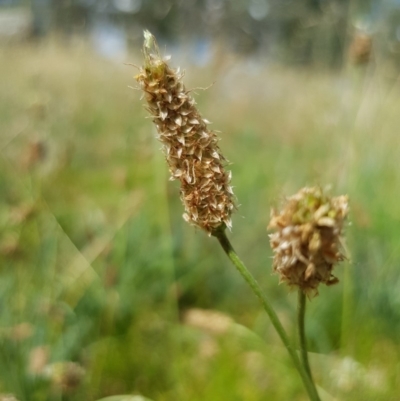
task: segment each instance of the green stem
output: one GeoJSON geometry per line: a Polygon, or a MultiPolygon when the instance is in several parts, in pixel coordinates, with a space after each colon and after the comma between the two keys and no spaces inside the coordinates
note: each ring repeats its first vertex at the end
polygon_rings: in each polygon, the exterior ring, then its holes
{"type": "Polygon", "coordinates": [[[270,319],[274,327],[287,350],[302,380],[311,401],[320,401],[320,399],[314,385],[306,371],[302,365],[294,349],[290,343],[289,338],[278,317],[267,299],[258,283],[244,264],[237,255],[225,233],[225,229],[220,229],[213,232],[212,235],[216,237],[227,255],[236,268],[251,288],[253,292],[259,299],[270,319]]]}
{"type": "Polygon", "coordinates": [[[299,343],[300,349],[301,361],[311,380],[313,382],[311,371],[308,358],[307,345],[305,333],[305,323],[306,301],[306,296],[300,288],[298,291],[298,327],[299,343]]]}

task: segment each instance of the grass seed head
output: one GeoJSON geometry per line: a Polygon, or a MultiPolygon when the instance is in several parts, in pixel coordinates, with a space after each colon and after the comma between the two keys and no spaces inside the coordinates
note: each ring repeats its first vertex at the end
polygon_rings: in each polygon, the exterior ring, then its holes
{"type": "Polygon", "coordinates": [[[297,194],[288,198],[281,211],[272,210],[270,222],[268,228],[276,231],[270,235],[270,243],[274,254],[273,267],[280,277],[280,281],[286,283],[292,287],[299,287],[309,296],[318,295],[318,287],[321,282],[330,285],[337,283],[338,279],[332,273],[334,265],[344,259],[341,249],[341,236],[344,223],[348,213],[348,196],[342,196],[330,198],[320,187],[302,188],[297,194]]]}
{"type": "Polygon", "coordinates": [[[218,146],[218,136],[208,128],[208,121],[203,118],[195,106],[195,101],[189,94],[182,81],[182,75],[178,69],[172,69],[161,56],[154,36],[145,30],[144,49],[144,65],[136,77],[147,101],[147,109],[152,116],[158,132],[158,139],[162,143],[172,180],[179,180],[181,184],[181,199],[185,207],[184,220],[203,229],[210,234],[223,227],[231,228],[231,214],[235,207],[232,189],[230,185],[231,173],[225,170],[226,161],[222,155],[218,146]]]}

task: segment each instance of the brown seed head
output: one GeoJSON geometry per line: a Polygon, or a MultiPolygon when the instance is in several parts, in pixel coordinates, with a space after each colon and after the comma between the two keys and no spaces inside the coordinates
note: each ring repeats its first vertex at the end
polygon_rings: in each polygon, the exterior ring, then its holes
{"type": "Polygon", "coordinates": [[[286,203],[280,212],[272,210],[270,222],[268,228],[276,231],[270,235],[270,243],[274,253],[273,268],[280,276],[280,281],[285,282],[290,286],[297,286],[310,296],[318,295],[318,285],[322,282],[329,286],[339,281],[332,273],[334,264],[344,259],[341,249],[340,239],[344,223],[348,213],[348,196],[342,196],[331,198],[326,195],[321,188],[316,187],[301,189],[297,194],[288,198],[286,203]]]}
{"type": "Polygon", "coordinates": [[[54,388],[54,390],[63,392],[61,394],[71,394],[82,384],[86,372],[83,367],[76,363],[67,361],[69,362],[57,362],[46,366],[43,370],[43,376],[49,378],[54,388]]]}
{"type": "Polygon", "coordinates": [[[358,65],[364,65],[368,63],[371,58],[373,48],[373,44],[372,37],[366,34],[359,33],[354,36],[349,49],[349,57],[353,64],[358,65]]]}
{"type": "Polygon", "coordinates": [[[147,109],[153,117],[153,121],[157,129],[169,167],[172,180],[178,179],[181,184],[181,199],[185,207],[184,220],[203,229],[210,234],[223,226],[231,227],[231,212],[235,209],[233,191],[230,185],[231,173],[225,170],[226,161],[220,152],[218,145],[218,138],[215,133],[208,128],[209,122],[202,117],[195,106],[195,101],[189,94],[182,82],[183,75],[176,69],[172,69],[160,55],[155,39],[149,32],[145,30],[144,55],[145,63],[136,77],[147,101],[147,109]]]}

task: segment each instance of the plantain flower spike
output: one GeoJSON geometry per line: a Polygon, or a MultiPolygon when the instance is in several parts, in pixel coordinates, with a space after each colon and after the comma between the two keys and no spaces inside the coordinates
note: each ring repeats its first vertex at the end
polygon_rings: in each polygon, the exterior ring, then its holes
{"type": "Polygon", "coordinates": [[[200,227],[210,235],[226,227],[231,228],[231,214],[235,207],[233,191],[230,185],[231,173],[225,170],[226,159],[221,155],[216,134],[208,128],[209,121],[203,118],[195,106],[195,101],[189,94],[182,82],[183,74],[177,69],[172,69],[167,63],[167,58],[161,58],[155,38],[150,32],[144,31],[144,65],[136,77],[147,101],[147,109],[151,115],[158,132],[158,138],[163,145],[163,149],[169,168],[172,180],[179,180],[181,184],[181,199],[185,208],[184,219],[193,225],[200,227]]]}
{"type": "Polygon", "coordinates": [[[342,253],[341,238],[342,231],[349,209],[347,196],[341,196],[329,198],[320,187],[302,188],[297,194],[288,198],[281,211],[272,210],[270,222],[268,228],[276,231],[270,235],[270,243],[274,254],[273,267],[280,277],[280,282],[285,282],[291,287],[298,287],[310,297],[318,295],[318,287],[321,282],[330,285],[337,283],[338,279],[332,273],[334,265],[345,259],[342,253]]]}

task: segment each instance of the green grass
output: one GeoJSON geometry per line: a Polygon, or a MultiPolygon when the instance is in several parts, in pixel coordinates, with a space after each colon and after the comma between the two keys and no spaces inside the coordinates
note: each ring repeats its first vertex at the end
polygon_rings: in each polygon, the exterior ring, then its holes
{"type": "MultiPolygon", "coordinates": [[[[94,400],[114,394],[140,394],[156,401],[191,400],[307,400],[299,378],[257,302],[214,240],[183,222],[177,183],[169,183],[166,167],[150,121],[143,110],[139,92],[129,90],[135,70],[131,67],[109,63],[79,48],[67,49],[50,46],[3,48],[0,69],[0,353],[0,393],[14,393],[19,400],[94,400]],[[47,348],[48,364],[71,360],[83,366],[86,372],[81,384],[68,393],[42,372],[32,373],[32,351],[43,346],[47,348]],[[236,324],[221,336],[186,323],[182,316],[190,307],[217,310],[230,316],[236,324]],[[35,142],[40,141],[45,151],[41,159],[35,152],[35,142]]],[[[350,69],[335,75],[263,67],[250,69],[246,61],[238,60],[200,70],[184,64],[188,87],[216,85],[197,96],[200,110],[222,134],[221,149],[232,163],[233,183],[240,207],[233,220],[232,243],[267,292],[289,332],[295,334],[295,294],[289,294],[271,273],[271,256],[266,229],[271,206],[306,185],[332,185],[332,194],[349,193],[351,204],[351,224],[347,230],[347,246],[352,260],[335,269],[341,283],[333,287],[324,287],[310,305],[306,322],[317,384],[337,400],[395,400],[399,393],[400,346],[399,277],[400,249],[398,238],[400,170],[398,166],[398,128],[400,124],[398,84],[383,76],[379,64],[364,71],[350,69]]],[[[140,64],[140,55],[128,60],[140,64]]]]}

